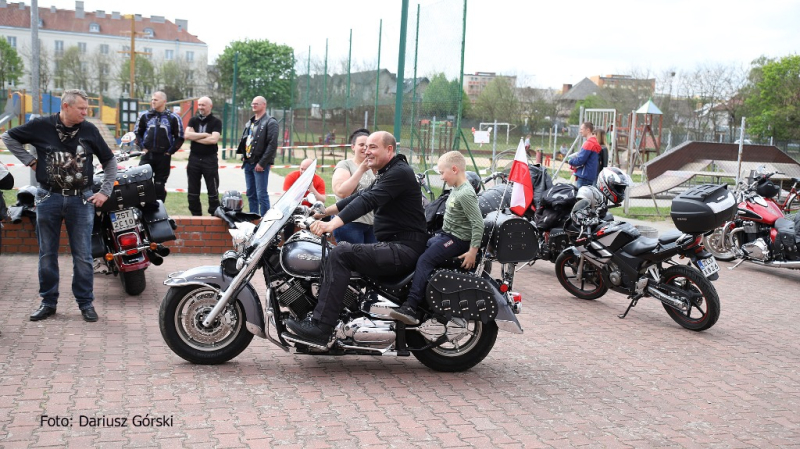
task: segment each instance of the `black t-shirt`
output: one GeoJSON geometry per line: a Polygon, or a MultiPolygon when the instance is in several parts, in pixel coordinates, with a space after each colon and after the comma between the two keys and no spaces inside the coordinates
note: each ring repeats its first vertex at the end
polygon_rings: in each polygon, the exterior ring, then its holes
{"type": "Polygon", "coordinates": [[[114,157],[113,152],[104,141],[97,128],[87,121],[71,128],[63,127],[57,113],[50,116],[40,117],[8,131],[9,136],[22,144],[31,144],[36,149],[37,155],[36,178],[43,188],[70,189],[83,189],[91,185],[93,176],[93,155],[97,156],[101,163],[105,163],[114,157]],[[64,143],[60,139],[57,125],[67,131],[64,143]]]}
{"type": "MultiPolygon", "coordinates": [[[[212,114],[210,114],[202,119],[198,116],[195,116],[190,119],[187,126],[192,128],[196,133],[208,133],[210,134],[214,132],[222,133],[222,121],[212,114]]],[[[218,144],[204,144],[193,141],[190,144],[191,155],[204,156],[213,156],[218,154],[218,144]]]]}

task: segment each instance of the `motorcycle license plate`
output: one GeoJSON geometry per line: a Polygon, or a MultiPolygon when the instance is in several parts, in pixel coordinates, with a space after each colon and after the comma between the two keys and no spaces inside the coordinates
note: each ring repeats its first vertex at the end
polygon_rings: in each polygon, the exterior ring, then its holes
{"type": "Polygon", "coordinates": [[[110,215],[112,226],[113,231],[116,232],[133,228],[136,226],[136,222],[134,214],[132,210],[121,210],[123,211],[113,212],[110,215]]]}
{"type": "Polygon", "coordinates": [[[714,256],[710,256],[709,258],[698,260],[697,263],[698,266],[704,275],[704,276],[708,277],[712,275],[720,270],[719,266],[715,260],[714,256]]]}

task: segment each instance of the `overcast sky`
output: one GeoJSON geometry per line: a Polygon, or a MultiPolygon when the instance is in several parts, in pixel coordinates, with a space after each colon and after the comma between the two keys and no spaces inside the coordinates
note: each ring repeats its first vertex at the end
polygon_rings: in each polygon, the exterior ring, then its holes
{"type": "MultiPolygon", "coordinates": [[[[777,57],[800,53],[800,1],[796,0],[651,0],[571,1],[469,0],[467,6],[467,28],[464,72],[469,73],[480,71],[517,75],[521,85],[560,88],[563,83],[575,84],[586,76],[626,73],[633,69],[655,73],[672,68],[679,73],[692,70],[702,63],[748,64],[760,55],[777,57]]],[[[311,58],[323,58],[327,39],[330,65],[337,69],[336,61],[346,61],[350,29],[353,33],[353,60],[364,68],[377,64],[379,21],[383,19],[380,66],[395,72],[397,67],[401,1],[397,0],[181,1],[147,0],[84,0],[85,11],[99,10],[165,16],[168,20],[187,19],[189,31],[209,45],[209,63],[233,40],[265,39],[295,48],[298,59],[305,61],[311,46],[311,58]]],[[[411,48],[415,31],[413,25],[418,3],[421,7],[419,76],[442,71],[452,78],[459,73],[463,0],[411,0],[409,4],[411,48]]],[[[39,8],[76,9],[73,0],[39,0],[39,8]]],[[[406,76],[412,76],[413,61],[410,56],[406,63],[406,76]]]]}

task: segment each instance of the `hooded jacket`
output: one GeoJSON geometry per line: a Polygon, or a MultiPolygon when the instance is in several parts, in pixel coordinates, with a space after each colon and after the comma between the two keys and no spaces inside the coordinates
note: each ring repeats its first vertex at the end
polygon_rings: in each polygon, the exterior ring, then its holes
{"type": "Polygon", "coordinates": [[[596,181],[598,172],[599,160],[601,148],[595,136],[590,136],[582,146],[581,149],[576,156],[570,159],[568,163],[572,166],[577,168],[575,176],[593,183],[596,181]]]}

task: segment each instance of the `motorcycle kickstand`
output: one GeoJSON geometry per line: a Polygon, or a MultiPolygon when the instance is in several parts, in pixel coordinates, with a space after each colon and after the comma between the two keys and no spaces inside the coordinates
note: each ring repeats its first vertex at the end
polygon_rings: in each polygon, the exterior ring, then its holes
{"type": "Polygon", "coordinates": [[[407,357],[411,355],[406,343],[406,324],[400,321],[397,321],[396,326],[396,353],[398,357],[407,357]]]}
{"type": "Polygon", "coordinates": [[[631,309],[631,308],[635,307],[638,302],[638,301],[643,295],[639,294],[641,295],[637,295],[633,296],[631,302],[626,310],[623,314],[619,315],[618,314],[618,318],[623,319],[625,318],[631,309]]]}
{"type": "Polygon", "coordinates": [[[742,263],[746,261],[746,260],[747,259],[743,258],[733,266],[732,267],[728,267],[728,270],[732,270],[736,268],[742,264],[742,263]]]}

